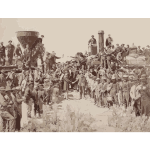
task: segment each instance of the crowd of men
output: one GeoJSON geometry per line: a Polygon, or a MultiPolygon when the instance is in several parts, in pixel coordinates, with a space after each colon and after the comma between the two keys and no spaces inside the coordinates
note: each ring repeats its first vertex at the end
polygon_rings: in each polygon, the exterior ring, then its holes
{"type": "MultiPolygon", "coordinates": [[[[31,114],[34,104],[34,117],[43,117],[44,107],[59,102],[59,98],[62,94],[65,99],[69,100],[68,94],[69,90],[79,93],[79,99],[94,99],[94,104],[98,107],[109,107],[113,106],[117,107],[124,106],[125,111],[128,107],[133,106],[136,116],[145,115],[149,116],[150,108],[150,100],[149,102],[150,91],[149,84],[150,68],[143,66],[133,66],[125,65],[125,60],[124,58],[130,50],[129,45],[125,48],[123,43],[121,46],[114,47],[111,42],[113,40],[107,40],[106,48],[103,51],[92,57],[88,56],[88,54],[79,53],[69,61],[63,63],[57,62],[55,60],[61,58],[56,56],[55,52],[50,53],[46,53],[42,43],[38,43],[33,49],[29,49],[29,45],[27,45],[23,53],[19,44],[16,47],[10,43],[13,41],[9,41],[9,45],[4,48],[3,43],[1,43],[0,52],[1,65],[5,67],[5,59],[6,57],[5,50],[7,50],[8,64],[13,65],[13,58],[15,55],[15,66],[20,58],[23,63],[20,73],[15,69],[9,71],[1,70],[0,81],[0,113],[2,120],[2,131],[8,131],[12,132],[16,131],[20,131],[22,114],[22,103],[25,103],[27,107],[27,114],[28,118],[31,118],[31,114]],[[46,55],[46,59],[44,60],[44,55],[46,55]],[[39,59],[41,63],[38,63],[39,59]]],[[[139,55],[144,55],[144,51],[140,51],[139,55]]]]}

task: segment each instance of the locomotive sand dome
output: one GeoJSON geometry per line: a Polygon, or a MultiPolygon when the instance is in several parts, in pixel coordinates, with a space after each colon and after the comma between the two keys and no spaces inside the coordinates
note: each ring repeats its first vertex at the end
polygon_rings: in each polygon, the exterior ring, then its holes
{"type": "Polygon", "coordinates": [[[20,42],[23,48],[26,48],[27,43],[28,44],[30,49],[31,49],[31,48],[34,43],[38,38],[39,34],[39,32],[33,31],[18,31],[17,33],[16,31],[18,40],[20,42]]]}
{"type": "Polygon", "coordinates": [[[128,64],[131,65],[129,64],[134,65],[146,65],[146,63],[145,56],[139,56],[137,53],[137,47],[133,44],[130,48],[129,54],[130,55],[126,56],[126,60],[127,64],[128,64]]]}

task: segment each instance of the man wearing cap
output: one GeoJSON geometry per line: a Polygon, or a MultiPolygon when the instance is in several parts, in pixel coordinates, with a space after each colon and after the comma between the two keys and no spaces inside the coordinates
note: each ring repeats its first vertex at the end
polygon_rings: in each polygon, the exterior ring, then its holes
{"type": "Polygon", "coordinates": [[[20,47],[20,44],[17,44],[17,46],[15,50],[14,49],[14,54],[13,54],[15,58],[15,64],[17,65],[18,58],[19,60],[22,56],[22,51],[20,47]]]}
{"type": "Polygon", "coordinates": [[[1,44],[0,47],[0,62],[3,67],[5,64],[5,56],[6,58],[5,50],[5,46],[3,46],[3,42],[0,43],[1,44]]]}
{"type": "Polygon", "coordinates": [[[107,46],[111,47],[113,40],[110,34],[109,34],[107,39],[106,40],[106,46],[107,46]]]}
{"type": "Polygon", "coordinates": [[[3,121],[2,126],[2,131],[5,132],[9,131],[10,132],[14,132],[15,130],[15,118],[9,111],[12,106],[13,102],[12,104],[12,101],[6,101],[8,100],[3,97],[6,95],[5,90],[6,89],[2,88],[0,90],[0,112],[1,112],[0,114],[3,121]],[[6,128],[6,124],[8,121],[8,128],[6,128]]]}
{"type": "Polygon", "coordinates": [[[15,46],[11,44],[13,42],[10,40],[8,45],[6,47],[8,59],[9,65],[12,65],[13,58],[14,50],[15,50],[15,46]]]}
{"type": "Polygon", "coordinates": [[[140,86],[138,82],[138,78],[136,77],[133,78],[133,83],[134,83],[131,88],[130,91],[130,96],[133,103],[133,108],[135,112],[135,113],[136,116],[140,116],[140,112],[141,114],[140,109],[141,105],[140,94],[139,89],[140,91],[140,86]]]}

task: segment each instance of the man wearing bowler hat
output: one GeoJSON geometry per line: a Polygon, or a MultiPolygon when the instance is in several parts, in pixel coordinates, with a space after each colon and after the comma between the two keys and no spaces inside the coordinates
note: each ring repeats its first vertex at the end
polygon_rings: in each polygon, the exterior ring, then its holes
{"type": "Polygon", "coordinates": [[[5,46],[3,46],[3,42],[0,43],[1,44],[0,47],[0,61],[2,66],[6,65],[5,64],[5,56],[6,58],[5,51],[5,46]]]}
{"type": "Polygon", "coordinates": [[[6,48],[8,52],[7,53],[9,65],[12,65],[13,57],[14,52],[15,48],[13,44],[12,46],[12,41],[11,40],[7,42],[9,43],[6,47],[6,48]]]}

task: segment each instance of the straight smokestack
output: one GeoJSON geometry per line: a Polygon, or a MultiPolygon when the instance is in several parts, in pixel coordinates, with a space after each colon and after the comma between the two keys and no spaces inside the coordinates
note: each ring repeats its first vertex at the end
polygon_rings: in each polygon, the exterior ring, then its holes
{"type": "Polygon", "coordinates": [[[99,48],[99,52],[103,52],[104,48],[104,31],[103,30],[99,30],[98,33],[98,38],[99,48]]]}

